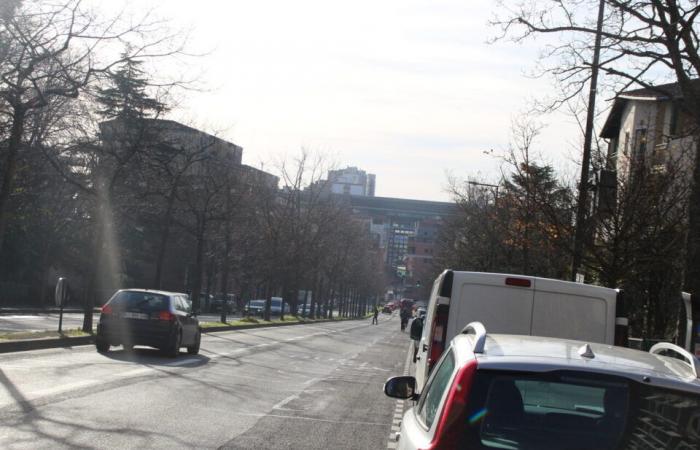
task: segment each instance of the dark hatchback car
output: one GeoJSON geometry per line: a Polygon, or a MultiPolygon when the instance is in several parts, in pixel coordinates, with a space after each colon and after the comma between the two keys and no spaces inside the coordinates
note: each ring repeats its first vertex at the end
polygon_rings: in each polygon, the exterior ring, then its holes
{"type": "Polygon", "coordinates": [[[107,352],[111,346],[122,345],[125,350],[131,350],[136,344],[158,348],[168,355],[174,357],[178,355],[181,347],[186,347],[189,354],[198,354],[201,338],[201,329],[186,294],[149,290],[127,289],[116,292],[103,307],[97,328],[96,347],[99,352],[107,352]]]}

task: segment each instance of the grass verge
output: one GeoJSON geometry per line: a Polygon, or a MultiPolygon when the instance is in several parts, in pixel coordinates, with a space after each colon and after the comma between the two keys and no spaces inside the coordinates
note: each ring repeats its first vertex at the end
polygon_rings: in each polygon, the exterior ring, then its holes
{"type": "MultiPolygon", "coordinates": [[[[231,326],[242,326],[242,327],[261,324],[295,323],[313,323],[319,321],[325,321],[329,319],[314,319],[291,316],[285,316],[285,320],[277,319],[267,321],[252,317],[245,317],[239,320],[231,321],[227,321],[226,323],[218,322],[200,322],[200,326],[203,328],[215,328],[231,326]]],[[[337,321],[359,319],[363,318],[351,317],[333,317],[332,321],[337,321]]]]}
{"type": "Polygon", "coordinates": [[[61,333],[54,331],[37,331],[15,332],[10,332],[0,333],[0,342],[22,340],[56,338],[67,338],[74,337],[89,336],[91,333],[85,333],[80,328],[65,330],[61,333]]]}

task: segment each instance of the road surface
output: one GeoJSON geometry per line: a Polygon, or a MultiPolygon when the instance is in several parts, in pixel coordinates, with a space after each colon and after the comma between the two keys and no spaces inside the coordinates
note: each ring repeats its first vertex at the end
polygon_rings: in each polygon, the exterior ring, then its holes
{"type": "Polygon", "coordinates": [[[98,354],[92,346],[45,350],[0,355],[0,448],[177,448],[288,449],[385,449],[394,419],[396,402],[384,396],[381,390],[386,377],[403,372],[409,345],[408,334],[400,332],[398,318],[382,316],[380,325],[371,325],[371,319],[207,334],[203,336],[201,355],[191,356],[184,353],[177,359],[164,358],[155,350],[138,348],[131,354],[116,348],[106,355],[98,354]]]}

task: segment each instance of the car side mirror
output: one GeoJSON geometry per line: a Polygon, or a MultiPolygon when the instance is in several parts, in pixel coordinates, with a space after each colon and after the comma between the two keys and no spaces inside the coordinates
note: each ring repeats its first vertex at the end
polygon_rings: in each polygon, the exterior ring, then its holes
{"type": "Polygon", "coordinates": [[[384,392],[388,397],[403,399],[417,399],[417,395],[415,394],[416,380],[413,376],[396,376],[388,379],[384,385],[384,392]]]}

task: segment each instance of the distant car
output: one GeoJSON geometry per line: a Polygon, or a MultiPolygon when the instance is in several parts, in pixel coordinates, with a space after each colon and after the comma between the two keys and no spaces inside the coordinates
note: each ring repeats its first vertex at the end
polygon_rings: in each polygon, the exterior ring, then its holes
{"type": "Polygon", "coordinates": [[[392,307],[387,305],[388,306],[384,306],[382,310],[382,313],[387,314],[391,314],[393,310],[392,307]]]}
{"type": "Polygon", "coordinates": [[[109,351],[111,346],[122,345],[125,350],[130,350],[136,345],[143,345],[158,348],[170,356],[178,356],[181,347],[186,347],[189,354],[198,354],[202,335],[199,323],[185,294],[151,290],[127,289],[117,291],[102,308],[95,340],[97,350],[103,353],[109,351]]]}
{"type": "Polygon", "coordinates": [[[262,299],[258,299],[254,300],[251,300],[246,303],[244,310],[247,315],[258,316],[262,316],[264,313],[266,300],[262,299]]]}
{"type": "Polygon", "coordinates": [[[297,314],[301,316],[306,316],[310,315],[311,311],[311,304],[299,304],[297,307],[297,314]]]}
{"type": "MultiPolygon", "coordinates": [[[[264,315],[266,300],[251,300],[246,305],[245,310],[248,315],[260,316],[264,315]]],[[[272,297],[270,300],[270,316],[280,316],[282,311],[282,298],[278,297],[272,297]]],[[[288,303],[284,302],[284,311],[287,315],[291,313],[291,309],[288,303]]]]}
{"type": "MultiPolygon", "coordinates": [[[[280,297],[271,297],[270,313],[274,316],[278,316],[281,315],[282,311],[283,299],[280,297]]],[[[288,315],[291,311],[289,304],[286,302],[284,302],[284,312],[288,315]]]]}
{"type": "Polygon", "coordinates": [[[434,367],[421,394],[416,394],[416,378],[407,376],[390,378],[383,389],[388,396],[418,401],[404,414],[398,436],[398,449],[464,448],[469,449],[598,449],[700,449],[700,379],[700,362],[687,351],[671,344],[656,344],[649,352],[572,340],[518,335],[487,335],[482,323],[470,323],[461,334],[455,337],[434,367]],[[665,356],[669,351],[683,359],[665,356]]]}

